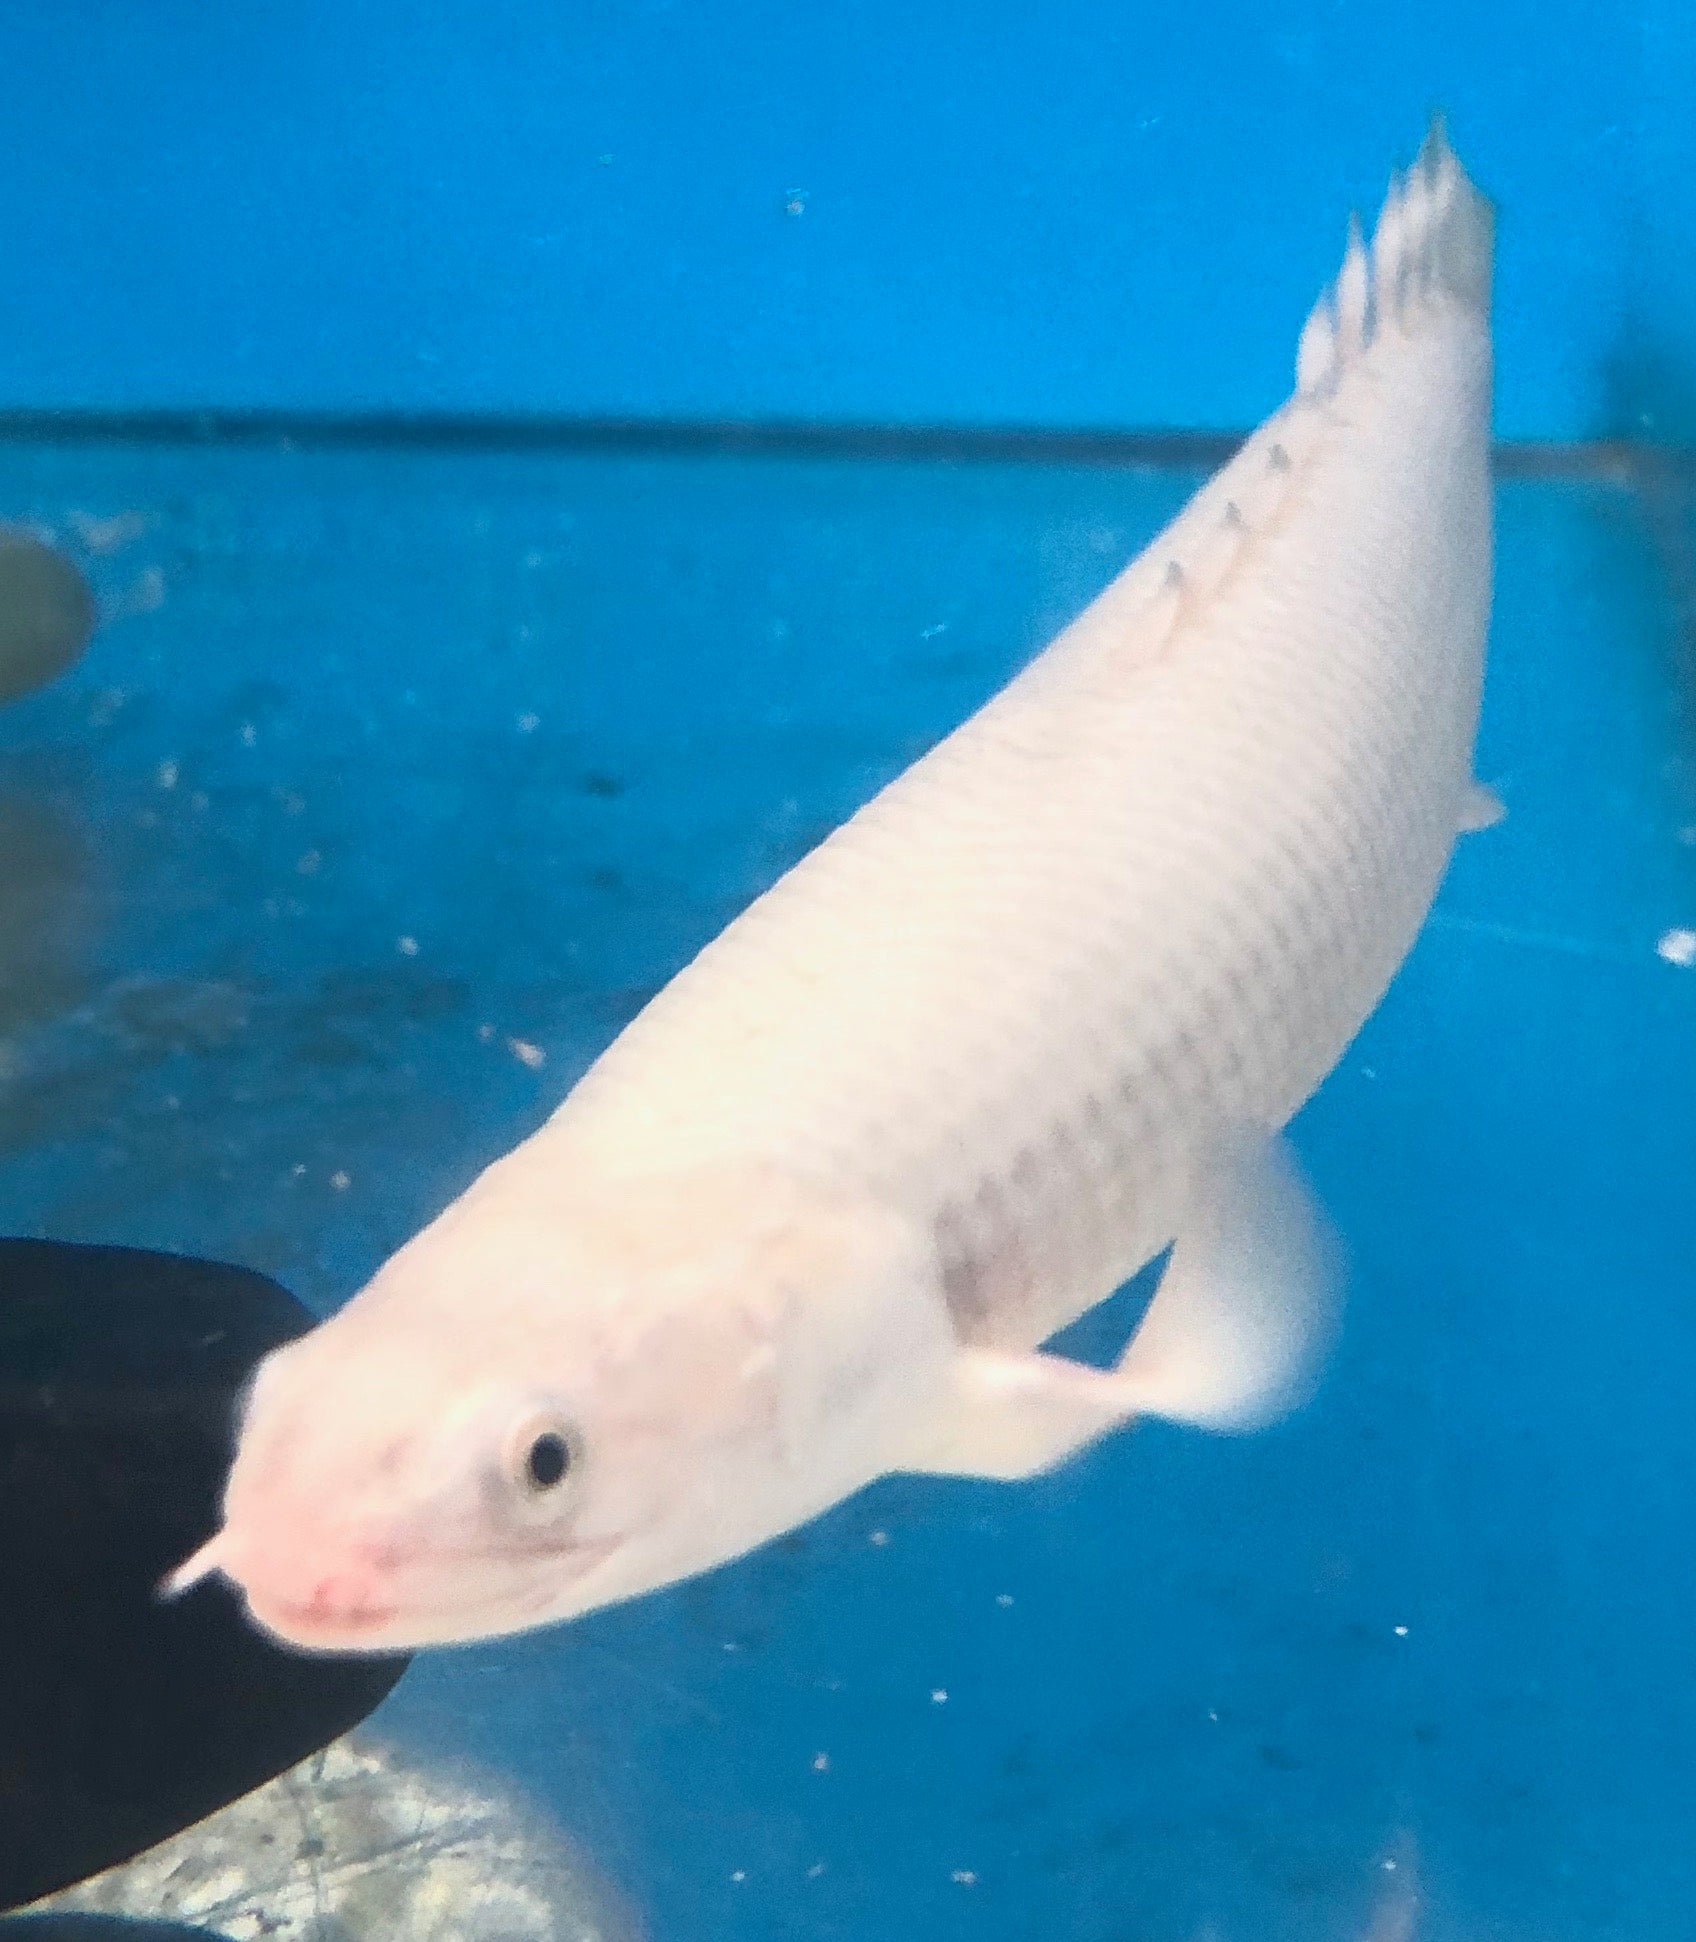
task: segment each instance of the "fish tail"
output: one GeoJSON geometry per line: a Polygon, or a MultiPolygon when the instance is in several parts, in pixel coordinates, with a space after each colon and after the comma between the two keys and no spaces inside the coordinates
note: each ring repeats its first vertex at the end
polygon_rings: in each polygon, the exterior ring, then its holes
{"type": "Polygon", "coordinates": [[[1303,328],[1297,354],[1297,389],[1304,396],[1320,396],[1390,328],[1412,333],[1435,310],[1455,307],[1484,319],[1489,313],[1493,259],[1494,211],[1454,156],[1440,116],[1434,118],[1412,168],[1393,177],[1369,246],[1363,237],[1358,218],[1351,219],[1348,242],[1338,278],[1323,293],[1303,328]]]}

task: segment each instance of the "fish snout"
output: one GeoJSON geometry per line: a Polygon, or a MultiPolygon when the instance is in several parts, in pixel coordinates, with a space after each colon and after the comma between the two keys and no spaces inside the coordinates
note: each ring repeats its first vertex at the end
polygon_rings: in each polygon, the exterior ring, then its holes
{"type": "Polygon", "coordinates": [[[395,1621],[401,1604],[394,1577],[399,1558],[393,1544],[349,1541],[332,1548],[321,1544],[303,1545],[293,1556],[268,1549],[258,1554],[234,1544],[221,1569],[242,1591],[249,1613],[258,1625],[289,1643],[319,1647],[356,1646],[395,1621]]]}
{"type": "MultiPolygon", "coordinates": [[[[305,1596],[288,1596],[276,1601],[260,1598],[266,1608],[274,1604],[289,1625],[341,1633],[366,1630],[393,1621],[399,1609],[393,1599],[371,1575],[354,1571],[331,1572],[311,1582],[305,1596]]],[[[249,1606],[263,1622],[263,1614],[250,1587],[248,1594],[249,1606]]]]}

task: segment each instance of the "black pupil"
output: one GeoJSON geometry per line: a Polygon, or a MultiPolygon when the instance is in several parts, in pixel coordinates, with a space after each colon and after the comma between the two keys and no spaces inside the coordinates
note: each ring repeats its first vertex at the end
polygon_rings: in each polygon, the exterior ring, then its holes
{"type": "Polygon", "coordinates": [[[543,1490],[554,1488],[564,1477],[570,1465],[570,1451],[563,1436],[550,1432],[537,1437],[527,1453],[526,1466],[528,1480],[533,1487],[543,1490]]]}

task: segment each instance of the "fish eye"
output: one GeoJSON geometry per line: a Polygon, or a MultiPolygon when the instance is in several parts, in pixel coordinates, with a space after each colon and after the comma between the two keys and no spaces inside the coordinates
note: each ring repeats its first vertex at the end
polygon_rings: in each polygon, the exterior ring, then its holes
{"type": "Polygon", "coordinates": [[[521,1501],[540,1509],[551,1508],[568,1494],[564,1488],[581,1462],[581,1442],[575,1427],[555,1409],[541,1408],[526,1413],[512,1428],[506,1441],[503,1467],[510,1489],[516,1489],[521,1501]]]}
{"type": "Polygon", "coordinates": [[[553,1489],[563,1481],[571,1466],[571,1452],[566,1438],[557,1431],[549,1430],[537,1435],[531,1443],[525,1457],[525,1473],[527,1482],[534,1491],[543,1492],[553,1489]]]}

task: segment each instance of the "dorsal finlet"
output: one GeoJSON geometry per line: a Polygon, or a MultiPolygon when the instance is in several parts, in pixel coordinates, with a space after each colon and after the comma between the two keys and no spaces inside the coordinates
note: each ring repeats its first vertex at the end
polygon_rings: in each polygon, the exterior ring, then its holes
{"type": "Polygon", "coordinates": [[[1327,289],[1308,316],[1298,343],[1296,366],[1297,389],[1302,395],[1311,396],[1324,389],[1331,381],[1336,368],[1336,331],[1332,313],[1331,296],[1327,289]]]}
{"type": "Polygon", "coordinates": [[[1405,245],[1407,230],[1405,209],[1406,179],[1399,174],[1393,175],[1373,233],[1371,255],[1376,321],[1380,329],[1391,319],[1400,320],[1405,272],[1405,245]]]}
{"type": "Polygon", "coordinates": [[[1446,170],[1459,171],[1458,160],[1448,140],[1445,115],[1440,108],[1432,112],[1415,163],[1428,182],[1434,185],[1446,170]]]}
{"type": "Polygon", "coordinates": [[[1345,362],[1365,349],[1370,342],[1371,281],[1358,213],[1351,213],[1344,259],[1337,283],[1337,340],[1339,357],[1345,362]]]}
{"type": "Polygon", "coordinates": [[[1440,115],[1433,117],[1413,167],[1405,175],[1392,178],[1368,253],[1358,220],[1351,217],[1348,241],[1335,286],[1321,297],[1304,326],[1297,352],[1297,390],[1306,397],[1326,391],[1349,365],[1369,351],[1392,319],[1405,330],[1414,329],[1431,299],[1484,315],[1488,312],[1493,248],[1493,211],[1467,176],[1448,141],[1440,115]]]}

